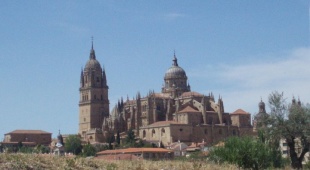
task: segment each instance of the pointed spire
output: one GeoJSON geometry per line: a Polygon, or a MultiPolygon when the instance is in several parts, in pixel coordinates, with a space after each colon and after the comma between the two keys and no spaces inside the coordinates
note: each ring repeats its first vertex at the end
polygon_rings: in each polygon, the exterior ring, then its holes
{"type": "Polygon", "coordinates": [[[90,59],[96,59],[95,52],[93,46],[93,37],[91,37],[92,39],[92,45],[90,55],[90,59]]]}
{"type": "Polygon", "coordinates": [[[294,96],[293,95],[292,104],[296,104],[296,100],[294,96]]]}
{"type": "Polygon", "coordinates": [[[92,51],[93,49],[93,36],[91,37],[92,39],[92,51]]]}
{"type": "Polygon", "coordinates": [[[83,68],[82,66],[81,71],[80,84],[81,87],[84,87],[84,77],[83,72],[83,68]]]}
{"type": "Polygon", "coordinates": [[[174,52],[173,65],[174,66],[178,66],[177,59],[175,54],[175,50],[174,52]]]}
{"type": "Polygon", "coordinates": [[[103,66],[102,73],[102,82],[103,86],[107,86],[107,82],[106,75],[104,67],[103,66]]]}

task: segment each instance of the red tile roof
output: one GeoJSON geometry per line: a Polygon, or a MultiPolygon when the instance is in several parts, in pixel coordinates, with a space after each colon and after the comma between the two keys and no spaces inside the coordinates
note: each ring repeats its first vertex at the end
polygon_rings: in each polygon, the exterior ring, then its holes
{"type": "Polygon", "coordinates": [[[230,114],[235,115],[241,115],[239,114],[243,115],[247,115],[250,113],[243,111],[245,110],[239,109],[238,109],[234,112],[230,114]]]}
{"type": "Polygon", "coordinates": [[[125,154],[136,153],[167,153],[171,152],[171,150],[160,148],[128,148],[126,149],[109,150],[102,151],[97,153],[97,155],[101,155],[118,154],[123,154],[127,153],[125,154]]]}
{"type": "Polygon", "coordinates": [[[110,155],[100,155],[94,158],[96,159],[111,160],[134,160],[143,159],[139,157],[134,155],[135,154],[116,154],[118,155],[112,154],[108,154],[110,155]]]}
{"type": "Polygon", "coordinates": [[[15,130],[6,134],[51,134],[53,133],[45,132],[47,131],[37,130],[15,130]]]}
{"type": "Polygon", "coordinates": [[[199,111],[190,106],[185,107],[183,110],[182,110],[177,113],[186,113],[193,112],[198,113],[196,112],[201,113],[199,111]]]}

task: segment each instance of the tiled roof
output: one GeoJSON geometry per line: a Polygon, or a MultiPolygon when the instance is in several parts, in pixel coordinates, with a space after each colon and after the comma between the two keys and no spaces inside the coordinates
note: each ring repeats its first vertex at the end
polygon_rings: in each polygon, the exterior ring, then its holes
{"type": "Polygon", "coordinates": [[[156,122],[152,124],[148,125],[149,126],[160,126],[164,125],[177,124],[183,124],[175,121],[159,121],[157,122],[156,122]]]}
{"type": "Polygon", "coordinates": [[[53,133],[45,132],[47,131],[37,130],[15,130],[6,134],[51,134],[53,133]]]}
{"type": "Polygon", "coordinates": [[[203,97],[203,95],[197,92],[191,91],[193,92],[185,92],[180,96],[183,97],[188,97],[192,96],[199,97],[203,97]]]}
{"type": "Polygon", "coordinates": [[[102,151],[97,153],[97,155],[103,155],[116,154],[125,153],[127,154],[132,153],[167,153],[171,152],[171,150],[160,148],[129,148],[125,149],[109,150],[102,151]]]}
{"type": "Polygon", "coordinates": [[[193,112],[197,113],[195,112],[201,113],[199,111],[190,106],[188,106],[183,109],[184,110],[179,111],[179,113],[184,113],[193,112]]]}
{"type": "Polygon", "coordinates": [[[250,114],[241,109],[238,109],[234,112],[230,114],[235,115],[240,115],[240,114],[242,115],[246,115],[250,114]]]}
{"type": "Polygon", "coordinates": [[[122,154],[124,153],[115,155],[114,154],[102,155],[95,157],[95,159],[111,160],[137,160],[141,158],[137,156],[136,156],[133,154],[122,154]]]}
{"type": "Polygon", "coordinates": [[[170,98],[170,94],[168,93],[154,93],[155,97],[158,98],[170,98]]]}

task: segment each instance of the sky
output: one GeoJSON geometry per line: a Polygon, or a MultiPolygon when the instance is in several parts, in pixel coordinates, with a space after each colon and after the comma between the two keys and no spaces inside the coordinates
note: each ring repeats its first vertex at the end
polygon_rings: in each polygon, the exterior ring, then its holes
{"type": "Polygon", "coordinates": [[[134,98],[139,91],[145,97],[149,90],[160,92],[166,70],[171,66],[174,50],[178,59],[178,63],[186,72],[192,90],[207,95],[212,92],[216,98],[220,95],[223,99],[226,112],[233,112],[240,108],[254,115],[258,110],[258,104],[262,98],[268,111],[268,95],[274,91],[283,92],[288,102],[295,96],[305,104],[310,102],[310,67],[309,0],[288,0],[284,1],[274,0],[250,1],[238,0],[232,1],[220,0],[214,1],[208,0],[186,1],[173,0],[169,1],[163,0],[150,1],[138,0],[133,1],[119,0],[94,0],[90,1],[74,0],[61,1],[63,0],[45,1],[38,0],[26,1],[0,1],[0,72],[2,76],[0,83],[0,140],[3,140],[4,134],[17,129],[39,129],[53,133],[53,137],[57,136],[59,129],[63,135],[78,133],[78,112],[80,72],[89,58],[92,36],[97,59],[106,71],[109,90],[110,109],[114,107],[119,98],[134,98]]]}

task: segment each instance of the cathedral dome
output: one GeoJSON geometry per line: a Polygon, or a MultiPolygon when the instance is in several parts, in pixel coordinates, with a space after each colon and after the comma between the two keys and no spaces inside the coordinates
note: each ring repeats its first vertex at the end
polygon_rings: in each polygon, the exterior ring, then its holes
{"type": "Polygon", "coordinates": [[[265,103],[261,100],[259,103],[259,108],[265,108],[265,103]]]}
{"type": "Polygon", "coordinates": [[[186,78],[186,74],[184,70],[180,67],[179,68],[177,61],[177,59],[174,55],[173,64],[166,72],[165,75],[165,79],[176,78],[186,78]]]}

